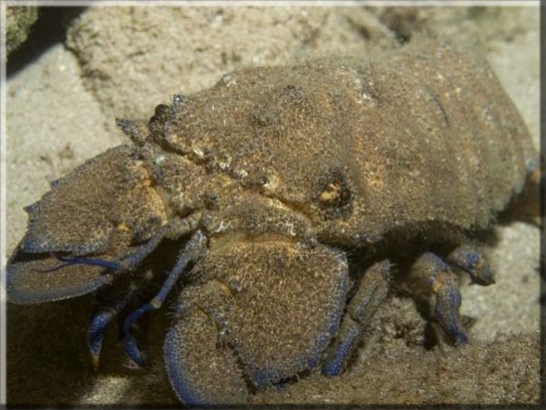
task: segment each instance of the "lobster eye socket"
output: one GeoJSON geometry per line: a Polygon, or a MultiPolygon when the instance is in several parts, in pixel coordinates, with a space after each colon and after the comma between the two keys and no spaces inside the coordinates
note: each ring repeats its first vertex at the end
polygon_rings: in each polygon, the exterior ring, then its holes
{"type": "Polygon", "coordinates": [[[336,167],[328,170],[317,179],[316,200],[319,208],[327,219],[347,218],[352,212],[353,205],[352,194],[346,173],[346,170],[336,167]]]}
{"type": "Polygon", "coordinates": [[[159,121],[162,122],[169,118],[170,111],[170,107],[164,104],[160,104],[156,106],[154,111],[154,115],[150,118],[149,123],[151,125],[154,123],[159,121]]]}

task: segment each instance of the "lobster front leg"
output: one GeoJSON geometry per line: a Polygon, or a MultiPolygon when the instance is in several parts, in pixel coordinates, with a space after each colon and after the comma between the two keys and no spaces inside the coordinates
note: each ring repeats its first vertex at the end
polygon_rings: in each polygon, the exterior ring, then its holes
{"type": "Polygon", "coordinates": [[[457,282],[457,277],[455,273],[440,257],[430,252],[425,252],[415,260],[406,279],[406,283],[417,293],[431,294],[435,296],[435,315],[440,325],[456,345],[459,345],[468,343],[468,337],[461,322],[459,311],[461,305],[462,299],[457,282]]]}

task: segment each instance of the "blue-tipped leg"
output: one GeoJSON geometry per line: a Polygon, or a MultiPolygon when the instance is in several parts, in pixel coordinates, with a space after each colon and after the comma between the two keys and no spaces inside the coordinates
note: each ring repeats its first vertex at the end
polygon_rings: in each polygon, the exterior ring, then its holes
{"type": "Polygon", "coordinates": [[[201,232],[197,231],[188,242],[182,251],[175,266],[169,273],[165,282],[159,292],[149,303],[144,305],[130,314],[125,320],[123,325],[121,337],[128,354],[134,362],[140,366],[144,366],[145,358],[140,351],[132,332],[132,327],[142,315],[153,310],[159,309],[189,263],[199,257],[205,249],[206,239],[205,235],[201,232]]]}
{"type": "Polygon", "coordinates": [[[121,310],[125,308],[129,299],[130,299],[131,293],[127,293],[124,297],[118,300],[114,305],[102,310],[96,311],[93,313],[88,330],[88,344],[91,354],[94,368],[98,371],[100,366],[100,355],[106,331],[111,323],[119,314],[121,310]]]}
{"type": "Polygon", "coordinates": [[[411,270],[410,280],[414,282],[421,282],[436,296],[435,315],[439,323],[444,330],[452,339],[456,345],[459,345],[468,343],[468,338],[461,323],[459,312],[462,299],[458,288],[456,276],[449,266],[437,256],[429,252],[424,252],[415,262],[411,270]]]}
{"type": "Polygon", "coordinates": [[[481,254],[466,246],[460,246],[450,253],[447,258],[447,262],[459,268],[468,273],[473,283],[484,286],[487,286],[495,283],[494,273],[485,257],[481,254]]]}
{"type": "Polygon", "coordinates": [[[390,263],[385,260],[374,265],[366,271],[364,275],[356,285],[358,289],[349,304],[345,315],[342,320],[338,336],[330,347],[325,363],[322,368],[323,375],[331,376],[337,376],[342,372],[347,361],[356,346],[359,339],[364,328],[368,324],[388,293],[390,276],[389,275],[390,263]]]}
{"type": "Polygon", "coordinates": [[[322,368],[322,372],[324,375],[332,377],[337,376],[342,372],[346,361],[356,345],[356,342],[361,334],[361,326],[350,317],[346,317],[343,321],[338,338],[334,343],[326,361],[322,368]]]}

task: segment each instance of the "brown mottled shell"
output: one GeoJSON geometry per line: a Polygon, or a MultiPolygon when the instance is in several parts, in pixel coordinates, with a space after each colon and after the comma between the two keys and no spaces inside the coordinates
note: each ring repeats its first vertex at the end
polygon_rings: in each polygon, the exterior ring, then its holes
{"type": "Polygon", "coordinates": [[[159,308],[180,283],[179,297],[164,347],[167,372],[178,397],[186,403],[243,402],[254,391],[322,366],[325,375],[338,375],[374,312],[387,296],[391,277],[398,276],[410,293],[436,296],[435,317],[455,343],[468,342],[458,313],[461,299],[451,267],[466,271],[475,283],[489,285],[494,278],[485,258],[466,244],[468,231],[486,229],[538,166],[538,157],[524,123],[485,60],[470,50],[460,50],[452,45],[425,41],[377,57],[324,59],[294,66],[248,68],[227,75],[214,87],[189,96],[175,96],[170,105],[158,105],[150,121],[118,120],[118,124],[134,143],[116,147],[92,159],[52,185],[52,190],[26,209],[29,215],[28,231],[8,263],[6,281],[9,298],[14,303],[38,303],[78,296],[98,290],[98,299],[114,306],[91,317],[89,347],[97,364],[105,329],[116,315],[125,315],[122,337],[130,357],[141,365],[144,361],[130,330],[142,314],[159,308]],[[138,293],[155,289],[157,295],[136,307],[138,293]],[[178,255],[169,273],[157,271],[178,255]],[[401,275],[390,275],[393,264],[401,275]]]}
{"type": "Polygon", "coordinates": [[[243,69],[227,75],[214,87],[191,96],[178,105],[176,113],[152,128],[157,141],[192,157],[207,161],[209,168],[223,171],[252,191],[276,200],[308,216],[323,242],[354,244],[381,239],[388,231],[412,226],[421,229],[431,222],[463,230],[487,228],[497,212],[503,209],[513,194],[521,190],[530,166],[538,157],[523,121],[486,61],[473,50],[461,50],[451,45],[428,41],[396,50],[378,59],[324,59],[303,65],[243,69]]]}

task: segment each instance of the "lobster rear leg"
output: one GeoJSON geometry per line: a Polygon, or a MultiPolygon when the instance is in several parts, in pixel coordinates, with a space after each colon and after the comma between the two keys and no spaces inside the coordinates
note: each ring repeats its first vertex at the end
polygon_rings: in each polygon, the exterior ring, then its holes
{"type": "Polygon", "coordinates": [[[459,268],[466,272],[470,277],[473,283],[483,286],[487,286],[495,283],[494,272],[491,268],[490,265],[485,256],[466,246],[460,246],[455,249],[447,256],[446,261],[450,264],[459,268]]]}
{"type": "Polygon", "coordinates": [[[328,376],[337,376],[342,372],[345,364],[357,345],[364,328],[370,321],[378,308],[384,300],[388,293],[390,276],[389,271],[391,265],[387,259],[374,265],[366,271],[364,275],[359,281],[357,290],[350,302],[340,325],[340,329],[337,337],[329,349],[326,361],[322,368],[322,373],[328,376]]]}
{"type": "Polygon", "coordinates": [[[448,265],[437,256],[430,252],[425,252],[415,260],[411,268],[406,283],[410,289],[435,295],[435,316],[441,326],[454,342],[457,345],[468,343],[468,338],[460,319],[459,310],[462,299],[457,283],[457,276],[448,265]]]}

